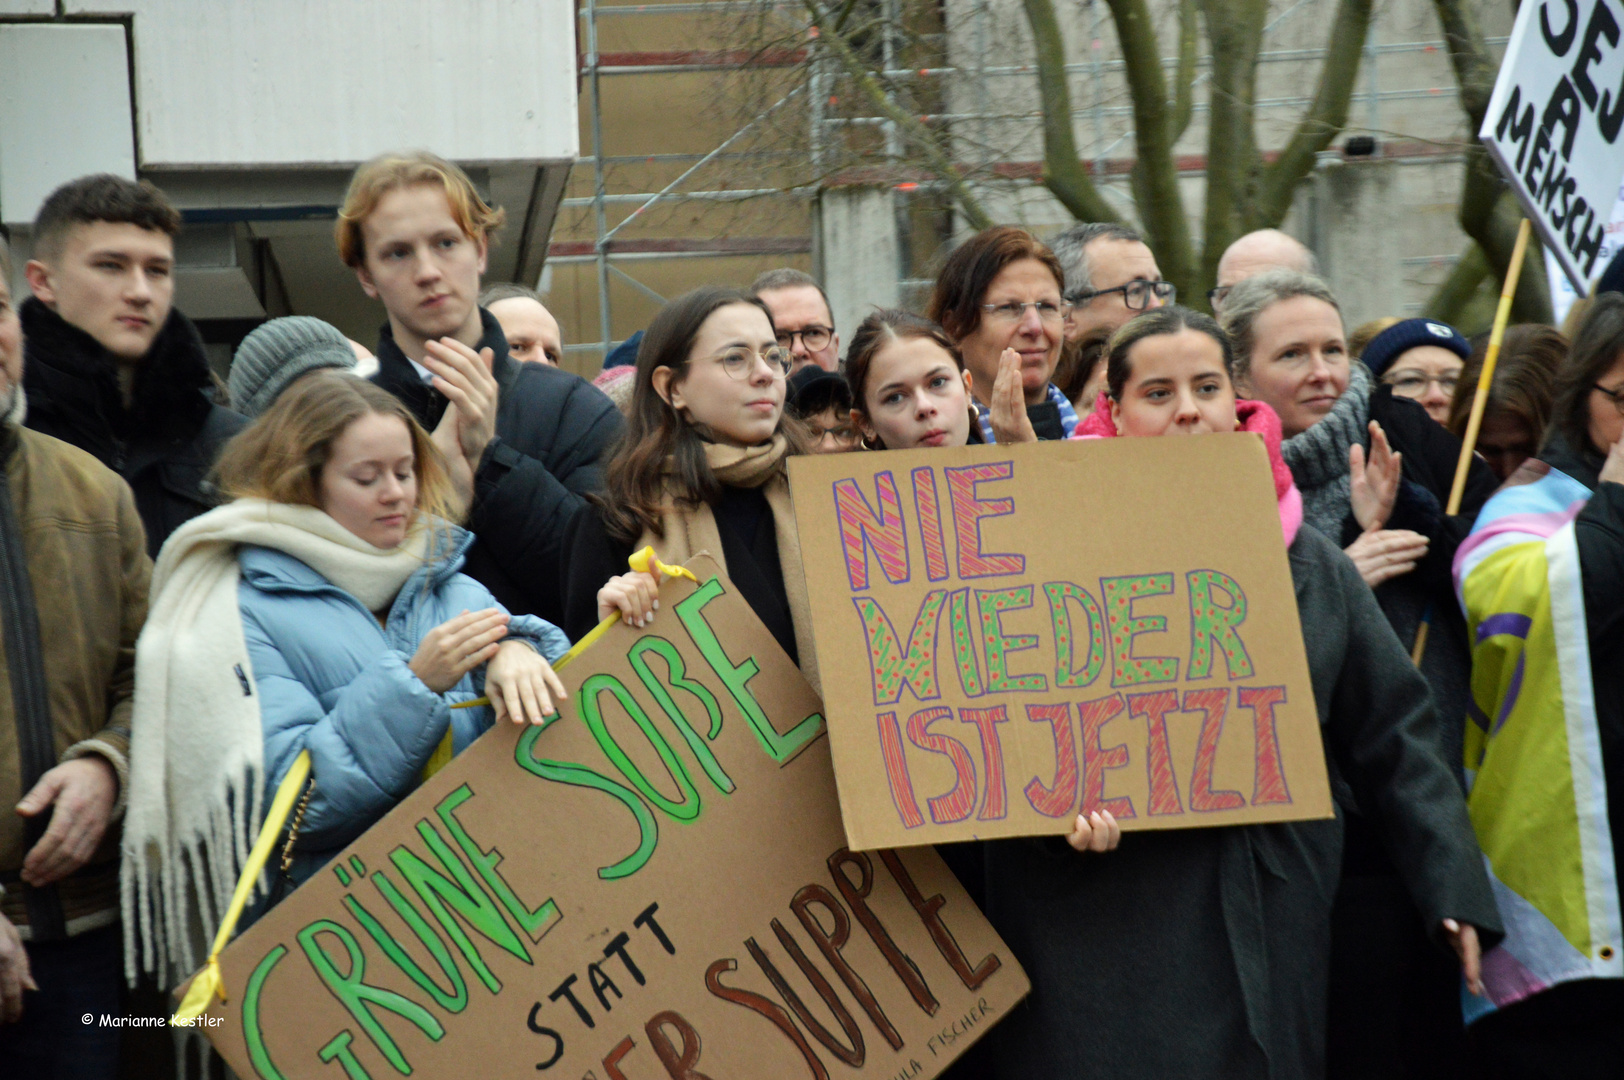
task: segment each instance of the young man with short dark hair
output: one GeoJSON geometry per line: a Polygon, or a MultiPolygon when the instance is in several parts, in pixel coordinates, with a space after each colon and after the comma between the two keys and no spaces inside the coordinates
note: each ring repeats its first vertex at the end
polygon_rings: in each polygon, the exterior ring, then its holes
{"type": "Polygon", "coordinates": [[[601,471],[624,425],[621,415],[607,397],[584,380],[550,365],[514,362],[499,322],[476,302],[491,237],[503,214],[485,203],[461,168],[430,153],[381,156],[360,166],[352,179],[335,231],[340,254],[368,295],[380,300],[389,314],[376,351],[379,369],[372,381],[397,395],[434,435],[469,506],[467,528],[477,537],[464,568],[510,610],[561,622],[565,527],[589,494],[602,489],[601,471]]]}
{"type": "Polygon", "coordinates": [[[101,173],[69,182],[46,198],[33,227],[34,256],[25,267],[33,297],[20,306],[26,351],[27,426],[86,450],[123,477],[133,490],[152,556],[174,529],[214,505],[207,477],[222,445],[247,422],[211,400],[212,379],[199,333],[174,306],[174,238],[181,225],[180,215],[156,187],[101,173]]]}

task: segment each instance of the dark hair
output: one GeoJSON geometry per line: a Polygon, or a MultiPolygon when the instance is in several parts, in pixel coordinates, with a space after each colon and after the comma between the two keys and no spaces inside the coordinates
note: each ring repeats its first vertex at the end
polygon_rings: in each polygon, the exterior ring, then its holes
{"type": "Polygon", "coordinates": [[[60,186],[47,197],[36,216],[33,231],[35,252],[47,258],[56,258],[69,231],[76,226],[101,222],[128,224],[174,237],[181,230],[182,216],[159,189],[147,181],[133,181],[109,174],[95,174],[76,179],[60,186]]]}
{"type": "MultiPolygon", "coordinates": [[[[603,510],[607,533],[618,540],[633,543],[647,531],[663,536],[662,512],[670,505],[691,509],[703,503],[714,504],[722,495],[722,486],[710,469],[700,433],[653,388],[653,372],[662,366],[671,369],[671,385],[678,385],[686,376],[693,344],[706,320],[719,309],[739,303],[756,307],[771,321],[770,313],[761,299],[736,288],[707,285],[669,301],[648,325],[638,351],[626,427],[620,445],[605,470],[604,495],[596,500],[603,510]]],[[[804,427],[784,411],[778,428],[789,438],[791,453],[805,452],[804,427]]]]}
{"type": "Polygon", "coordinates": [[[1574,453],[1581,454],[1589,450],[1607,454],[1609,447],[1595,448],[1590,444],[1589,423],[1589,400],[1595,383],[1616,364],[1624,347],[1624,294],[1604,293],[1596,296],[1578,329],[1565,363],[1557,374],[1554,387],[1552,431],[1561,435],[1574,453]]]}
{"type": "Polygon", "coordinates": [[[996,226],[982,231],[962,244],[948,257],[938,277],[929,303],[928,316],[943,328],[954,341],[961,341],[978,329],[983,314],[980,306],[991,283],[1007,266],[1025,259],[1035,259],[1051,271],[1058,289],[1065,290],[1064,272],[1059,261],[1048,247],[1027,230],[1012,226],[996,226]]]}
{"type": "Polygon", "coordinates": [[[1151,310],[1132,319],[1114,333],[1105,346],[1109,397],[1118,402],[1131,374],[1132,367],[1128,354],[1134,345],[1148,337],[1175,334],[1187,329],[1204,334],[1219,344],[1222,352],[1224,370],[1233,385],[1235,374],[1235,353],[1230,339],[1211,316],[1176,304],[1151,310]]]}
{"type": "Polygon", "coordinates": [[[833,311],[826,292],[816,278],[802,271],[792,268],[776,268],[762,273],[755,278],[749,289],[750,294],[757,297],[764,292],[797,287],[811,287],[817,290],[824,303],[832,325],[834,320],[833,311]]]}
{"type": "MultiPolygon", "coordinates": [[[[1526,324],[1508,327],[1505,332],[1484,414],[1507,413],[1521,420],[1537,440],[1542,438],[1551,421],[1553,409],[1553,383],[1568,353],[1568,341],[1553,327],[1541,324],[1526,324]]],[[[1460,374],[1446,426],[1455,436],[1463,438],[1486,353],[1487,335],[1476,345],[1460,374]]]]}
{"type": "Polygon", "coordinates": [[[1117,222],[1080,223],[1048,239],[1048,245],[1059,261],[1065,275],[1063,285],[1068,294],[1092,289],[1092,270],[1087,254],[1087,247],[1097,240],[1144,243],[1142,235],[1130,226],[1117,222]]]}
{"type": "MultiPolygon", "coordinates": [[[[851,388],[854,409],[859,409],[871,419],[873,414],[866,404],[866,387],[872,363],[880,350],[890,343],[911,340],[929,340],[948,354],[961,374],[966,368],[960,349],[937,323],[912,313],[898,309],[880,309],[871,314],[859,325],[852,338],[845,360],[847,381],[851,388]]],[[[972,434],[979,432],[979,418],[972,404],[969,408],[972,434]]]]}
{"type": "Polygon", "coordinates": [[[543,299],[535,290],[521,284],[506,282],[491,284],[482,290],[478,298],[478,306],[487,308],[492,304],[504,300],[518,298],[528,299],[545,306],[543,299]]]}

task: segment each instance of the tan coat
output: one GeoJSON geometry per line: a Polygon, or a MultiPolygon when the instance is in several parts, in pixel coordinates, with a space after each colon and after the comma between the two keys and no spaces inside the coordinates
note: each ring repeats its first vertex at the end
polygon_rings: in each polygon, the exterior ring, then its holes
{"type": "MultiPolygon", "coordinates": [[[[0,428],[0,457],[6,469],[13,520],[20,532],[37,614],[56,756],[59,762],[92,753],[105,757],[118,774],[120,788],[115,816],[121,815],[128,777],[127,753],[133,692],[135,643],[146,614],[151,565],[130,487],[91,455],[61,441],[8,423],[0,428]]],[[[57,886],[71,935],[117,921],[118,826],[115,820],[92,862],[57,886]]],[[[0,807],[13,808],[23,795],[16,712],[4,634],[0,634],[0,807]]],[[[18,876],[27,850],[23,818],[0,812],[0,882],[6,887],[0,910],[21,929],[26,928],[25,886],[18,876]]]]}

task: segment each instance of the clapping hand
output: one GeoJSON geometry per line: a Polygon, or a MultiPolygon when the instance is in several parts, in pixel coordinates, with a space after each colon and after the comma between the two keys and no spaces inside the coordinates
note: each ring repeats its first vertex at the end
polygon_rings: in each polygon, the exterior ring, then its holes
{"type": "Polygon", "coordinates": [[[999,368],[989,405],[995,441],[1000,445],[1037,442],[1037,437],[1026,409],[1020,353],[1013,349],[1005,349],[1000,357],[999,368]]]}
{"type": "Polygon", "coordinates": [[[1382,529],[1392,513],[1402,475],[1402,454],[1392,451],[1381,425],[1372,419],[1369,424],[1371,447],[1368,463],[1363,447],[1356,443],[1349,449],[1352,512],[1363,530],[1370,532],[1382,529]]]}

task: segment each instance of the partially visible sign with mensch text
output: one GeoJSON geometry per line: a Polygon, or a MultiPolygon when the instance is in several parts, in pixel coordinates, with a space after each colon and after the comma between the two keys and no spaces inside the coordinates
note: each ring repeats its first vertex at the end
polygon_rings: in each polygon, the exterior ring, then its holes
{"type": "Polygon", "coordinates": [[[1582,296],[1605,268],[1604,245],[1624,166],[1624,0],[1525,0],[1519,11],[1479,135],[1512,187],[1548,249],[1582,296]]]}

